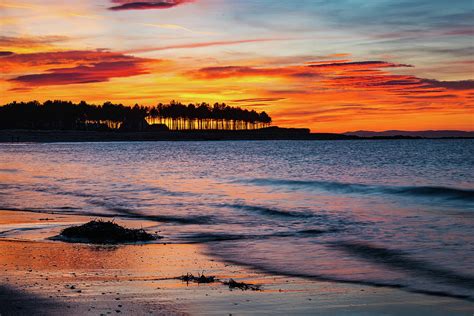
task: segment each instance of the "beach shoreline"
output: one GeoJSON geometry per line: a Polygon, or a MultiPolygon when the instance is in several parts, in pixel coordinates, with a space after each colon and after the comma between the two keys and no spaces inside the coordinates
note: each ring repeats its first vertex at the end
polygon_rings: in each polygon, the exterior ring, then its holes
{"type": "MultiPolygon", "coordinates": [[[[448,314],[471,315],[474,310],[474,303],[463,300],[404,292],[400,290],[329,282],[312,281],[299,278],[268,274],[251,268],[229,263],[211,256],[203,244],[163,244],[159,243],[105,246],[47,241],[47,237],[55,234],[65,227],[90,220],[88,216],[11,211],[0,211],[0,268],[0,315],[22,315],[34,310],[39,315],[89,315],[132,314],[136,315],[165,314],[179,315],[266,314],[296,314],[347,315],[362,312],[369,314],[441,315],[448,314]],[[251,291],[231,290],[223,284],[188,284],[176,278],[187,273],[199,274],[203,272],[223,280],[232,279],[262,285],[262,291],[251,291]]],[[[152,227],[155,222],[117,218],[117,222],[130,227],[152,227]]]]}

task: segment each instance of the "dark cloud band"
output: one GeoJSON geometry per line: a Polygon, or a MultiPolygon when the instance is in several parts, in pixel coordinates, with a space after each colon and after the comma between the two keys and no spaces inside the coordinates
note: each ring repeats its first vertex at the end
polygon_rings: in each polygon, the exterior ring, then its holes
{"type": "Polygon", "coordinates": [[[168,9],[185,3],[192,2],[191,0],[173,0],[151,1],[138,1],[116,0],[111,1],[118,5],[108,8],[113,11],[132,10],[138,10],[159,9],[168,9]]]}

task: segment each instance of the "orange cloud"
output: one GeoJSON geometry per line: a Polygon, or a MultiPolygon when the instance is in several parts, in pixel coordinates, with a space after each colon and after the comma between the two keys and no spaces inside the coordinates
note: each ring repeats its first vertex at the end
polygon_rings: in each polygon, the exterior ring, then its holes
{"type": "MultiPolygon", "coordinates": [[[[229,66],[207,67],[187,72],[186,75],[196,79],[220,79],[240,77],[247,77],[268,76],[279,77],[299,81],[303,79],[313,79],[320,84],[327,88],[338,89],[355,89],[374,90],[381,89],[389,92],[400,92],[417,94],[435,92],[442,92],[446,90],[467,90],[474,89],[474,80],[452,81],[442,81],[420,78],[408,75],[395,75],[381,70],[385,68],[390,68],[413,67],[410,65],[393,63],[382,61],[356,61],[334,60],[332,61],[316,61],[309,64],[281,67],[264,67],[260,68],[247,66],[229,66]],[[419,89],[416,91],[411,91],[408,89],[419,89]]],[[[301,90],[305,93],[309,92],[306,90],[301,90]]]]}
{"type": "Polygon", "coordinates": [[[48,36],[26,37],[18,37],[0,36],[0,47],[22,47],[37,46],[41,46],[46,44],[50,44],[54,43],[61,42],[68,40],[69,38],[65,36],[48,36]]]}
{"type": "Polygon", "coordinates": [[[289,68],[258,68],[243,66],[224,66],[222,67],[207,67],[203,68],[193,71],[188,72],[187,74],[192,77],[199,79],[218,79],[235,77],[258,76],[282,76],[288,74],[289,68]]]}
{"type": "Polygon", "coordinates": [[[249,99],[242,99],[232,100],[232,102],[240,102],[244,103],[249,102],[273,102],[283,100],[286,98],[251,98],[249,99]]]}
{"type": "Polygon", "coordinates": [[[408,69],[408,65],[373,60],[363,61],[348,60],[346,55],[339,59],[324,56],[319,60],[313,56],[288,60],[257,58],[236,61],[230,65],[194,68],[196,61],[192,59],[181,59],[179,64],[168,67],[165,61],[137,57],[129,54],[106,51],[60,51],[24,54],[16,54],[8,49],[0,54],[1,66],[6,68],[8,77],[3,91],[15,91],[10,97],[26,100],[32,99],[45,100],[58,97],[81,101],[85,87],[88,92],[88,101],[101,102],[108,100],[130,104],[137,102],[149,105],[176,99],[186,102],[225,102],[251,108],[260,108],[271,114],[275,124],[282,126],[309,127],[314,131],[338,132],[361,129],[371,129],[375,130],[396,128],[407,129],[472,129],[472,120],[474,93],[473,80],[444,81],[422,78],[412,75],[393,74],[392,70],[408,69]],[[104,83],[116,77],[113,84],[104,83]],[[159,69],[153,63],[159,63],[159,69]]]}
{"type": "Polygon", "coordinates": [[[19,52],[29,52],[37,50],[45,51],[56,50],[55,45],[58,44],[63,43],[70,40],[70,38],[66,36],[26,36],[20,37],[0,36],[0,50],[3,50],[19,52]]]}
{"type": "Polygon", "coordinates": [[[19,3],[8,3],[2,2],[1,4],[0,2],[0,7],[18,9],[36,9],[39,7],[34,5],[19,3]]]}
{"type": "Polygon", "coordinates": [[[390,73],[391,69],[411,67],[410,65],[379,61],[323,60],[278,67],[239,66],[235,65],[198,68],[184,73],[188,78],[196,80],[216,80],[216,84],[223,85],[236,83],[247,88],[248,98],[228,99],[232,103],[243,103],[250,107],[263,107],[271,114],[276,124],[301,127],[308,126],[314,130],[341,131],[360,128],[371,128],[376,130],[391,123],[410,129],[410,124],[430,129],[445,121],[442,117],[449,116],[457,122],[456,128],[466,129],[470,122],[468,112],[472,115],[474,94],[474,80],[440,81],[422,78],[411,75],[402,75],[390,73]],[[235,80],[241,78],[254,78],[267,77],[279,79],[283,81],[271,81],[235,80]],[[420,121],[419,115],[424,116],[420,121]]]}

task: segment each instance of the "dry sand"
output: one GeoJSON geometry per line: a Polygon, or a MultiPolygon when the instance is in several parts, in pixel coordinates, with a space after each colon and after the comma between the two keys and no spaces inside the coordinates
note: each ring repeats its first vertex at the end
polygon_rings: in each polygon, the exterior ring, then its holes
{"type": "MultiPolygon", "coordinates": [[[[87,222],[90,217],[72,216],[13,211],[0,211],[0,315],[161,315],[180,315],[184,314],[201,315],[242,315],[269,314],[291,315],[300,314],[315,315],[474,315],[474,303],[468,301],[410,293],[391,289],[313,281],[267,274],[244,267],[228,264],[206,254],[206,245],[192,244],[155,244],[103,246],[57,242],[46,240],[68,225],[87,222]],[[262,291],[231,291],[219,282],[209,285],[186,284],[174,278],[187,273],[197,274],[204,271],[206,275],[214,275],[223,280],[230,278],[264,286],[262,291]]],[[[155,226],[157,222],[135,221],[117,221],[128,227],[155,226]]]]}

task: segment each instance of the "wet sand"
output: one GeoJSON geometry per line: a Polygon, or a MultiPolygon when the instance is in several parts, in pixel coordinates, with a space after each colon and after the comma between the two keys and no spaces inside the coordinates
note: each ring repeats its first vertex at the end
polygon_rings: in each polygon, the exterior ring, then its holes
{"type": "MultiPolygon", "coordinates": [[[[463,300],[409,293],[393,289],[313,281],[276,275],[270,275],[250,268],[226,263],[209,255],[205,246],[200,244],[153,244],[106,246],[66,243],[46,240],[66,226],[89,221],[90,217],[0,210],[0,315],[7,315],[161,315],[219,315],[288,314],[355,315],[473,315],[474,303],[463,300]],[[232,278],[254,284],[261,284],[263,291],[250,291],[230,290],[220,283],[208,284],[187,284],[175,278],[186,273],[198,274],[202,272],[224,280],[232,278]]],[[[118,219],[117,223],[130,227],[156,227],[156,222],[118,219]]]]}

